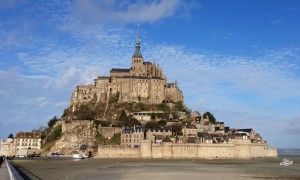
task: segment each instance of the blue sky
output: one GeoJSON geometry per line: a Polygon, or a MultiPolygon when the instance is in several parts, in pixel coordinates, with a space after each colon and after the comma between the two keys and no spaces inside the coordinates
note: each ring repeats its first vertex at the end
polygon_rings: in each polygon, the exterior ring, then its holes
{"type": "Polygon", "coordinates": [[[162,66],[169,81],[177,80],[185,96],[185,105],[202,113],[210,110],[219,121],[225,121],[227,126],[239,128],[252,128],[259,133],[274,147],[300,147],[299,135],[300,131],[300,2],[296,0],[283,0],[271,1],[249,0],[223,1],[209,0],[189,1],[171,0],[151,1],[75,0],[71,1],[65,0],[32,1],[28,0],[3,0],[0,4],[0,139],[5,139],[11,132],[28,131],[45,124],[53,116],[61,116],[64,108],[68,107],[71,94],[77,84],[90,84],[98,75],[107,75],[111,68],[129,68],[134,50],[137,24],[140,24],[141,38],[141,50],[145,61],[155,61],[162,66]]]}

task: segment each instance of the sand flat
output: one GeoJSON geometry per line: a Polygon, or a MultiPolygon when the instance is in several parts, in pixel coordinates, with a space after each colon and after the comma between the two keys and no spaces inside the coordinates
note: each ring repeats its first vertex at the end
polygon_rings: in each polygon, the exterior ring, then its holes
{"type": "Polygon", "coordinates": [[[52,158],[48,160],[44,160],[40,158],[32,160],[22,159],[14,161],[21,170],[31,179],[112,179],[133,180],[135,179],[150,180],[156,179],[173,180],[189,178],[196,179],[242,179],[240,180],[248,179],[300,179],[300,158],[293,159],[295,164],[287,167],[281,166],[279,164],[283,158],[265,159],[239,160],[223,160],[219,159],[215,160],[195,159],[177,160],[179,159],[94,159],[74,160],[70,158],[52,158]]]}

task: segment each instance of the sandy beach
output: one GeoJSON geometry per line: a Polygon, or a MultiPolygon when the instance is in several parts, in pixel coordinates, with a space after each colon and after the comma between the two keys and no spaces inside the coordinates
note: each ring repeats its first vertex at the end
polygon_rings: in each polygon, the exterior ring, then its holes
{"type": "Polygon", "coordinates": [[[14,160],[14,162],[19,169],[30,179],[113,179],[132,180],[136,179],[151,180],[155,179],[176,180],[187,178],[198,179],[225,179],[223,180],[232,179],[300,179],[300,157],[293,158],[294,164],[287,167],[279,165],[283,158],[265,159],[239,160],[208,160],[190,159],[186,160],[164,159],[94,159],[74,160],[70,158],[58,158],[56,157],[45,160],[38,158],[33,160],[23,159],[14,160]]]}

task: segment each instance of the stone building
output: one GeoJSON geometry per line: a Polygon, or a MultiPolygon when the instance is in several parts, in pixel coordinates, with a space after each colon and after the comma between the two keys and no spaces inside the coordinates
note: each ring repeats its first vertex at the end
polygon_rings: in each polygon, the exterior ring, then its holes
{"type": "Polygon", "coordinates": [[[41,149],[41,133],[39,132],[18,132],[16,136],[17,150],[35,149],[41,149]]]}
{"type": "Polygon", "coordinates": [[[121,145],[128,146],[130,146],[132,148],[139,148],[141,140],[144,140],[144,127],[139,127],[133,126],[135,127],[125,127],[121,134],[121,145]]]}
{"type": "Polygon", "coordinates": [[[103,102],[107,102],[113,96],[118,98],[118,102],[140,102],[154,104],[158,104],[164,102],[172,102],[172,103],[180,101],[184,104],[184,98],[181,90],[179,89],[177,81],[173,83],[168,83],[167,78],[163,73],[163,68],[154,62],[145,62],[140,50],[140,39],[138,33],[136,40],[136,45],[134,53],[131,60],[131,67],[128,69],[122,69],[112,68],[109,76],[100,76],[94,79],[94,85],[83,85],[77,86],[72,95],[71,102],[72,111],[75,111],[77,106],[90,101],[103,102]]]}
{"type": "Polygon", "coordinates": [[[186,136],[197,135],[198,131],[199,133],[199,129],[197,129],[194,125],[187,125],[183,127],[182,130],[183,135],[186,136]]]}
{"type": "Polygon", "coordinates": [[[16,154],[16,150],[17,150],[16,148],[17,144],[15,138],[14,140],[13,134],[10,134],[5,142],[5,140],[2,140],[1,143],[1,148],[0,155],[3,156],[12,156],[16,154]]]}
{"type": "Polygon", "coordinates": [[[146,133],[146,138],[147,140],[151,140],[152,142],[156,142],[157,138],[158,140],[160,136],[162,141],[166,136],[171,137],[172,135],[172,129],[167,127],[165,128],[149,128],[147,132],[146,133]]]}

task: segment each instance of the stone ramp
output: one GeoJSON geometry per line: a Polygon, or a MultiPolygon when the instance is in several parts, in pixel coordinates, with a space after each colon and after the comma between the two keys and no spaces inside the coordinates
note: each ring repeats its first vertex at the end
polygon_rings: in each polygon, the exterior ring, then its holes
{"type": "Polygon", "coordinates": [[[10,180],[10,178],[6,163],[5,161],[4,161],[1,168],[0,169],[0,179],[3,180],[10,180]]]}

